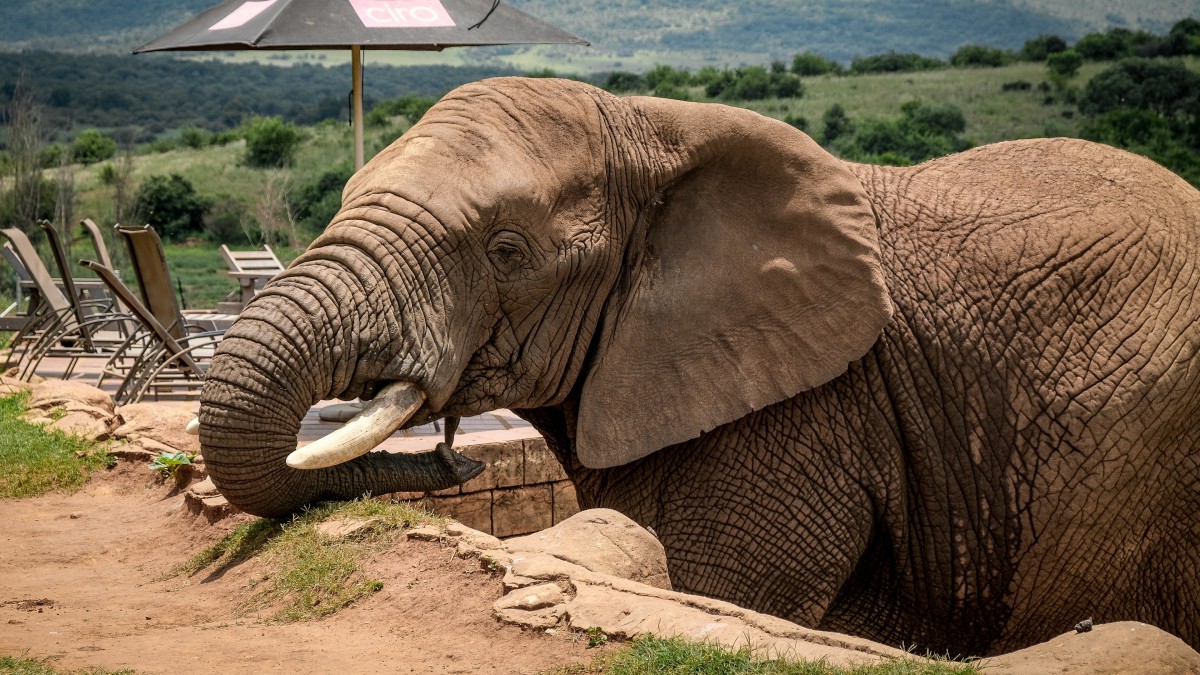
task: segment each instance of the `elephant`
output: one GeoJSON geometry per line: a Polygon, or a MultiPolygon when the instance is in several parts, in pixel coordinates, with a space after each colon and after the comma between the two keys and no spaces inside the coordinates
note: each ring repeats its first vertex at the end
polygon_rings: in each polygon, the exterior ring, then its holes
{"type": "Polygon", "coordinates": [[[1200,647],[1200,303],[1200,192],[1153,161],[1110,147],[1068,138],[1005,141],[903,168],[839,161],[800,130],[753,112],[723,105],[610,94],[585,83],[552,79],[500,78],[461,85],[348,181],[339,213],[304,253],[254,298],[226,334],[206,376],[199,417],[201,449],[213,481],[231,503],[252,514],[280,518],[313,501],[455,486],[482,468],[444,443],[420,456],[368,451],[395,429],[507,407],[532,423],[574,483],[581,508],[612,507],[653,531],[665,548],[673,586],[821,629],[954,654],[990,655],[1046,640],[1083,621],[1143,620],[1200,647]],[[296,451],[296,432],[307,409],[319,400],[359,398],[371,403],[342,433],[296,451]]]}

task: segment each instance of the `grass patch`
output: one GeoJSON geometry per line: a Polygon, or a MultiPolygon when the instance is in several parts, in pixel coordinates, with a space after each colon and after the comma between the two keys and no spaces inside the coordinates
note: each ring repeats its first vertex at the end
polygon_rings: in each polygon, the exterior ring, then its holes
{"type": "Polygon", "coordinates": [[[272,619],[283,622],[310,620],[332,614],[362,597],[382,589],[384,583],[365,577],[360,565],[366,557],[395,543],[404,528],[422,524],[443,524],[445,519],[406,504],[364,499],[350,502],[325,503],[308,509],[288,522],[260,519],[241,526],[173,571],[172,575],[194,575],[215,565],[215,573],[251,558],[259,558],[266,570],[253,584],[255,592],[243,607],[247,612],[278,605],[272,619]],[[375,520],[379,525],[352,539],[334,539],[318,533],[317,528],[322,522],[338,519],[375,520]]]}
{"type": "Polygon", "coordinates": [[[7,675],[133,675],[135,671],[128,669],[114,671],[98,668],[65,671],[56,669],[48,664],[43,660],[0,656],[0,673],[7,675]]]}
{"type": "Polygon", "coordinates": [[[851,667],[834,666],[822,661],[804,661],[784,658],[769,660],[748,647],[732,649],[711,643],[694,642],[680,638],[666,639],[651,635],[638,638],[619,650],[599,657],[590,664],[570,666],[551,671],[552,675],[582,675],[586,673],[602,673],[608,675],[674,675],[697,674],[742,675],[972,675],[980,672],[973,663],[935,659],[931,661],[914,658],[902,658],[878,664],[869,664],[851,667]]]}
{"type": "Polygon", "coordinates": [[[27,394],[0,399],[0,498],[18,498],[39,496],[54,491],[71,492],[81,487],[93,471],[111,467],[114,461],[104,445],[88,441],[26,422],[19,417],[26,409],[27,394]]]}

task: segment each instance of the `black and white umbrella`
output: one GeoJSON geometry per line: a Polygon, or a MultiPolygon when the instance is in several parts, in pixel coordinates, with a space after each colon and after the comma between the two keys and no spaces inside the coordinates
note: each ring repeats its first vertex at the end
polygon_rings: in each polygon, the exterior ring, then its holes
{"type": "Polygon", "coordinates": [[[351,48],[352,56],[353,114],[355,137],[355,167],[363,166],[362,106],[362,49],[417,50],[438,51],[450,47],[532,44],[571,44],[587,46],[588,42],[496,0],[227,0],[134,51],[138,53],[161,51],[217,51],[253,49],[284,50],[351,48]]]}

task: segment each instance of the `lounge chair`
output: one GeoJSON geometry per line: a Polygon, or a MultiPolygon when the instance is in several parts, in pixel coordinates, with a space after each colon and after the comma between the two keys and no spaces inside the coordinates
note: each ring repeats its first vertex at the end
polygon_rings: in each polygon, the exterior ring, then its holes
{"type": "MultiPolygon", "coordinates": [[[[119,403],[134,403],[151,393],[156,398],[167,396],[191,396],[198,394],[210,357],[225,330],[208,330],[194,320],[202,315],[185,315],[176,298],[161,241],[151,226],[136,227],[118,226],[117,230],[125,239],[139,288],[137,297],[111,268],[95,261],[81,261],[82,265],[96,272],[118,301],[127,307],[144,329],[126,345],[122,354],[115,354],[102,372],[101,382],[111,376],[119,376],[122,380],[114,399],[119,403]],[[127,369],[124,364],[131,356],[134,362],[127,369]]],[[[225,322],[233,317],[216,320],[209,315],[209,324],[225,322]]]]}
{"type": "Polygon", "coordinates": [[[131,316],[112,311],[108,300],[84,300],[79,297],[73,279],[65,265],[65,252],[51,227],[49,232],[51,247],[63,274],[61,290],[45,267],[27,236],[19,229],[9,228],[0,231],[33,285],[37,298],[32,302],[27,324],[11,344],[6,367],[16,366],[21,379],[30,379],[45,357],[66,357],[69,363],[62,375],[63,379],[70,377],[80,359],[87,357],[108,357],[137,326],[131,316]]]}
{"type": "Polygon", "coordinates": [[[271,277],[284,270],[284,266],[268,245],[263,245],[261,249],[246,251],[233,251],[226,245],[221,245],[220,251],[229,269],[228,274],[240,283],[240,304],[244,307],[271,277]]]}

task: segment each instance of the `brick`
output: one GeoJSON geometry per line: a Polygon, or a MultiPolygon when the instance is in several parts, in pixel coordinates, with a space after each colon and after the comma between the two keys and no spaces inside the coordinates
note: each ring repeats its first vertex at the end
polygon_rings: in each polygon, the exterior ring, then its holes
{"type": "Polygon", "coordinates": [[[493,504],[492,535],[499,537],[505,537],[526,534],[548,528],[552,525],[552,485],[538,485],[517,488],[499,489],[493,492],[493,504]]]}
{"type": "Polygon", "coordinates": [[[554,482],[568,479],[556,457],[547,447],[544,440],[540,438],[524,439],[524,451],[525,463],[524,485],[531,485],[554,482]]]}
{"type": "Polygon", "coordinates": [[[553,504],[552,518],[555,525],[576,514],[580,510],[574,485],[571,481],[560,481],[552,484],[553,504]]]}
{"type": "Polygon", "coordinates": [[[498,488],[515,487],[524,484],[524,450],[522,440],[516,440],[492,442],[466,446],[456,449],[465,456],[485,464],[485,469],[476,477],[461,486],[463,494],[498,488]]]}
{"type": "Polygon", "coordinates": [[[465,495],[437,497],[430,497],[424,501],[428,509],[437,514],[450,517],[473,529],[492,534],[492,493],[484,491],[465,495]]]}

